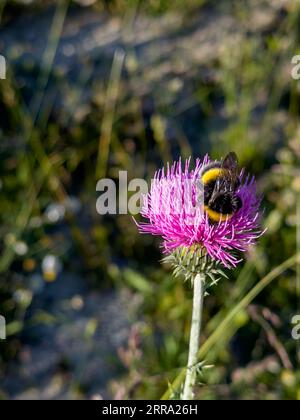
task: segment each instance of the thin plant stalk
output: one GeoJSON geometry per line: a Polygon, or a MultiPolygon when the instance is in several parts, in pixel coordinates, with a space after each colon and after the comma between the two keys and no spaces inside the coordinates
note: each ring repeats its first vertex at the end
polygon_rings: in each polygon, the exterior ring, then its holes
{"type": "Polygon", "coordinates": [[[109,152],[111,142],[112,132],[120,85],[123,66],[125,58],[125,52],[121,49],[117,49],[114,55],[111,71],[104,108],[104,114],[102,122],[100,140],[99,138],[98,155],[96,169],[96,176],[97,180],[102,178],[106,175],[109,152]]]}
{"type": "Polygon", "coordinates": [[[200,274],[197,274],[194,279],[193,286],[193,305],[191,326],[189,347],[188,362],[184,387],[182,395],[182,400],[193,400],[194,396],[193,389],[196,383],[197,375],[198,354],[200,342],[200,338],[202,315],[203,306],[204,286],[204,276],[200,274]]]}

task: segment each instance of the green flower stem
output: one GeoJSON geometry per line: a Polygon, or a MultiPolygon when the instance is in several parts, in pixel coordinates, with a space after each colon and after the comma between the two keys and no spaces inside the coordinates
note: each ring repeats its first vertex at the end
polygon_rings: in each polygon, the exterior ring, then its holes
{"type": "Polygon", "coordinates": [[[186,375],[184,387],[182,395],[182,400],[193,400],[194,396],[193,389],[195,385],[197,376],[197,366],[198,360],[197,356],[199,351],[200,337],[202,314],[203,303],[204,289],[204,275],[200,274],[197,274],[194,279],[193,286],[193,305],[189,347],[188,363],[186,371],[186,375]]]}

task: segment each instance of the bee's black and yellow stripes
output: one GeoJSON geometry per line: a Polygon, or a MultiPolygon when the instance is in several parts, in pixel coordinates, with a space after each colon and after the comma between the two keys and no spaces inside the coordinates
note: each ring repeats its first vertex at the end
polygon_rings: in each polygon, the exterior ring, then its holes
{"type": "Polygon", "coordinates": [[[217,162],[207,166],[204,170],[201,175],[201,179],[204,186],[204,209],[208,216],[211,221],[216,222],[225,221],[231,218],[233,214],[232,212],[224,214],[221,210],[222,206],[217,203],[213,203],[213,209],[209,204],[209,200],[213,191],[216,180],[225,176],[227,170],[221,167],[220,163],[217,162]]]}
{"type": "Polygon", "coordinates": [[[220,167],[215,166],[210,168],[209,168],[202,173],[202,177],[201,178],[204,185],[206,185],[212,182],[215,182],[217,178],[225,175],[226,170],[220,167]]]}
{"type": "Polygon", "coordinates": [[[209,206],[205,205],[204,204],[204,209],[208,216],[210,220],[216,222],[229,220],[233,215],[234,214],[223,214],[217,211],[211,209],[209,206]]]}

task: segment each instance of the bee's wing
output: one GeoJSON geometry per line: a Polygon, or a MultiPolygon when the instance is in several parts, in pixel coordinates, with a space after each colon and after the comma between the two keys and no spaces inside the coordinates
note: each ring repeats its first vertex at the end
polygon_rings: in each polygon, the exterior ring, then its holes
{"type": "Polygon", "coordinates": [[[237,156],[235,152],[231,152],[226,155],[221,164],[222,168],[227,169],[227,173],[226,176],[229,181],[234,185],[238,184],[239,177],[238,168],[238,160],[237,156]]]}
{"type": "Polygon", "coordinates": [[[229,152],[221,162],[220,167],[226,169],[225,174],[220,175],[216,180],[213,192],[212,191],[210,202],[212,202],[222,193],[230,191],[234,191],[239,184],[238,164],[238,160],[237,155],[233,152],[229,152]]]}
{"type": "Polygon", "coordinates": [[[237,156],[235,152],[229,152],[225,157],[222,162],[222,167],[231,171],[236,172],[237,172],[238,168],[238,160],[237,156]]]}

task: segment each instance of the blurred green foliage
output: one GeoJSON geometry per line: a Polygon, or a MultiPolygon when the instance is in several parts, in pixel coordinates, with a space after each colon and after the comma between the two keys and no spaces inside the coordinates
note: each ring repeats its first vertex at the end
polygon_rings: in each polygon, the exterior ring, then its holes
{"type": "MultiPolygon", "coordinates": [[[[122,380],[112,380],[109,386],[111,392],[124,398],[159,398],[186,362],[191,306],[190,286],[172,278],[169,268],[160,264],[159,240],[138,234],[135,225],[127,215],[101,217],[95,213],[97,169],[111,178],[117,178],[119,170],[128,170],[128,176],[150,179],[156,168],[170,159],[209,151],[215,159],[234,149],[243,165],[257,176],[259,189],[264,195],[264,225],[268,230],[238,269],[230,273],[230,281],[222,281],[205,301],[203,343],[224,318],[259,281],[273,269],[296,253],[296,228],[300,222],[300,168],[299,83],[290,78],[290,60],[300,47],[298,34],[300,10],[297,2],[287,1],[270,29],[233,33],[230,44],[221,45],[218,56],[208,67],[213,76],[207,82],[194,68],[193,97],[200,109],[207,145],[199,145],[182,136],[176,139],[176,154],[172,151],[166,137],[166,121],[170,114],[169,108],[155,104],[150,120],[152,139],[150,145],[141,97],[128,94],[127,85],[136,81],[134,70],[124,79],[117,67],[106,80],[82,79],[82,85],[70,86],[50,61],[51,73],[31,66],[27,72],[40,82],[35,91],[38,113],[34,113],[24,88],[19,86],[13,71],[9,71],[7,80],[0,84],[0,183],[1,192],[0,213],[0,314],[5,315],[8,323],[8,339],[0,344],[0,377],[5,377],[11,360],[15,359],[27,339],[21,334],[30,321],[30,309],[35,293],[32,283],[33,274],[41,273],[43,257],[52,253],[61,260],[65,271],[79,273],[89,286],[101,293],[103,288],[128,289],[139,303],[132,317],[132,330],[127,347],[120,350],[119,359],[124,366],[122,380]],[[49,78],[55,87],[61,90],[71,106],[89,83],[92,96],[88,104],[69,113],[64,110],[58,116],[53,114],[50,100],[39,102],[39,92],[49,78]],[[47,210],[52,203],[64,206],[64,219],[59,227],[47,218],[47,210]],[[83,210],[77,213],[66,205],[73,196],[78,200],[83,210]],[[98,160],[99,144],[108,148],[107,158],[98,160]]],[[[300,399],[299,354],[296,341],[291,338],[291,318],[299,309],[299,291],[296,287],[296,266],[282,272],[247,308],[240,311],[207,356],[206,363],[214,366],[203,371],[197,393],[198,398],[269,399],[300,399]]],[[[186,17],[202,7],[217,7],[220,13],[227,9],[246,26],[252,2],[207,2],[194,0],[182,1],[157,0],[146,2],[115,0],[94,3],[94,9],[108,8],[110,13],[121,16],[129,10],[159,16],[168,13],[183,13],[186,17]]],[[[2,11],[3,22],[12,20],[14,11],[25,12],[19,1],[6,3],[2,11]]],[[[55,51],[60,34],[59,30],[50,37],[48,48],[55,51]]],[[[35,1],[30,7],[39,11],[45,7],[45,2],[35,1]]],[[[58,19],[67,11],[60,5],[58,19]]],[[[200,116],[189,122],[192,126],[200,116]]],[[[3,389],[3,398],[9,390],[3,389]]]]}

